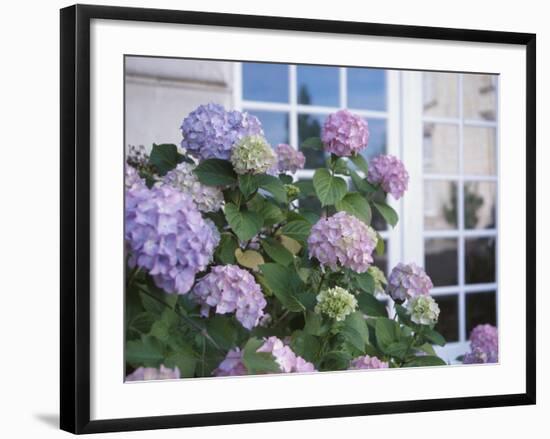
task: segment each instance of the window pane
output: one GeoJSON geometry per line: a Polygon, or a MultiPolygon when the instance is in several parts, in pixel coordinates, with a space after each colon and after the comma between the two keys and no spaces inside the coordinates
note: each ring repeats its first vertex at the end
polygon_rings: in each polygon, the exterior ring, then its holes
{"type": "Polygon", "coordinates": [[[496,175],[496,132],[495,128],[475,127],[466,126],[464,129],[464,173],[468,175],[496,175]]]}
{"type": "Polygon", "coordinates": [[[261,111],[255,110],[246,110],[251,114],[257,117],[261,121],[265,136],[268,141],[273,147],[281,143],[289,143],[289,119],[288,113],[282,112],[261,111]]]}
{"type": "Polygon", "coordinates": [[[242,78],[243,98],[246,100],[251,100],[275,102],[288,102],[289,95],[288,74],[288,65],[281,64],[259,63],[242,63],[242,78]]]}
{"type": "MultiPolygon", "coordinates": [[[[324,115],[320,115],[300,114],[298,117],[298,131],[299,143],[300,145],[307,139],[311,137],[320,137],[321,129],[323,123],[326,116],[324,115]]],[[[306,158],[305,168],[313,168],[313,169],[324,166],[326,154],[323,151],[310,148],[304,148],[302,151],[306,158]]]]}
{"type": "Polygon", "coordinates": [[[443,335],[448,343],[451,342],[455,342],[459,340],[458,308],[458,295],[438,295],[434,297],[439,306],[440,310],[439,319],[435,329],[443,335]]]}
{"type": "Polygon", "coordinates": [[[433,230],[456,229],[458,216],[457,201],[457,183],[453,181],[424,180],[424,228],[427,230],[433,230]]]}
{"type": "Polygon", "coordinates": [[[424,124],[423,145],[423,162],[424,172],[429,173],[450,174],[454,174],[458,173],[458,147],[459,131],[457,125],[427,123],[424,124]]]}
{"type": "Polygon", "coordinates": [[[347,91],[348,107],[351,108],[385,111],[387,107],[387,94],[386,71],[379,69],[355,68],[347,68],[347,91]]]}
{"type": "Polygon", "coordinates": [[[488,238],[469,238],[465,240],[465,253],[466,283],[470,284],[481,283],[490,283],[495,282],[495,254],[496,238],[490,237],[488,238]]]}
{"type": "Polygon", "coordinates": [[[457,239],[449,238],[431,238],[425,240],[425,270],[432,280],[434,286],[449,286],[458,284],[458,244],[457,239]]]}
{"type": "Polygon", "coordinates": [[[466,293],[466,330],[468,338],[474,326],[480,324],[487,324],[496,325],[496,295],[494,291],[489,292],[484,292],[466,293]]]}
{"type": "Polygon", "coordinates": [[[495,182],[477,182],[469,182],[465,183],[464,190],[465,214],[465,227],[468,229],[491,229],[496,227],[496,191],[497,187],[495,182]]]}
{"type": "Polygon", "coordinates": [[[467,119],[496,120],[496,106],[497,90],[496,85],[497,77],[494,75],[482,75],[466,74],[463,76],[464,108],[464,117],[467,119]]]}
{"type": "Polygon", "coordinates": [[[330,106],[339,107],[339,67],[305,66],[297,66],[298,103],[306,105],[330,106]]]}
{"type": "Polygon", "coordinates": [[[386,275],[388,275],[388,240],[384,240],[384,254],[380,256],[376,252],[373,252],[374,264],[377,267],[386,275]]]}
{"type": "Polygon", "coordinates": [[[387,141],[387,123],[385,119],[378,119],[368,118],[369,137],[368,146],[360,153],[368,160],[375,156],[386,153],[387,141]]]}
{"type": "Polygon", "coordinates": [[[423,102],[424,114],[428,116],[453,117],[458,117],[458,75],[454,73],[423,72],[423,102]]]}

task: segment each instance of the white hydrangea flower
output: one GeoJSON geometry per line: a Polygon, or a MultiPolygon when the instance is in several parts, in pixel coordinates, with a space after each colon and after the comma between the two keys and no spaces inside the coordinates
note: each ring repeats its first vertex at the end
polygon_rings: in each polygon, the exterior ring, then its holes
{"type": "Polygon", "coordinates": [[[350,314],[354,312],[357,307],[358,303],[354,295],[348,292],[346,289],[336,286],[336,287],[321,291],[317,297],[317,301],[318,303],[315,308],[315,312],[319,314],[324,314],[338,321],[342,321],[350,314]]]}
{"type": "Polygon", "coordinates": [[[242,138],[234,147],[231,156],[231,161],[237,174],[262,174],[269,170],[276,162],[276,157],[271,147],[267,142],[264,137],[256,135],[242,138]]]}
{"type": "Polygon", "coordinates": [[[435,324],[438,320],[440,310],[438,305],[434,299],[430,296],[421,295],[410,298],[406,307],[411,315],[411,320],[417,324],[426,325],[430,325],[435,324]]]}

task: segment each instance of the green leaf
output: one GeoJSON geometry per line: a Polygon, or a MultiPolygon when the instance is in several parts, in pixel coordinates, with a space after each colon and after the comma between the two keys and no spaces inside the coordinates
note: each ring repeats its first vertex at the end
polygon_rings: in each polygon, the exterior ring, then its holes
{"type": "Polygon", "coordinates": [[[227,350],[234,348],[236,346],[238,337],[238,331],[231,318],[218,315],[216,315],[207,319],[206,324],[208,332],[210,335],[219,346],[227,350]]]}
{"type": "Polygon", "coordinates": [[[348,370],[350,362],[352,358],[348,352],[342,351],[331,351],[323,356],[322,362],[324,366],[324,370],[348,370]]]}
{"type": "Polygon", "coordinates": [[[348,175],[349,175],[350,172],[348,168],[347,160],[342,157],[338,157],[334,163],[333,172],[337,174],[348,175]]]}
{"type": "Polygon", "coordinates": [[[356,192],[352,192],[345,195],[340,201],[336,202],[335,206],[338,211],[344,211],[352,215],[361,220],[368,225],[370,225],[372,214],[370,206],[366,199],[360,194],[356,192]]]}
{"type": "Polygon", "coordinates": [[[322,323],[322,319],[320,315],[314,312],[308,311],[305,317],[305,322],[304,331],[309,334],[316,336],[320,336],[324,334],[324,329],[322,323]]]}
{"type": "Polygon", "coordinates": [[[239,175],[238,179],[239,183],[239,187],[243,195],[247,198],[255,192],[258,188],[257,182],[255,176],[248,174],[239,175]]]}
{"type": "Polygon", "coordinates": [[[447,343],[446,342],[445,338],[437,331],[433,329],[427,327],[423,329],[422,334],[423,335],[431,342],[439,346],[443,346],[447,343]]]}
{"type": "Polygon", "coordinates": [[[297,299],[297,293],[304,287],[299,277],[295,271],[291,269],[275,263],[269,263],[261,266],[260,269],[264,276],[265,281],[273,293],[285,308],[293,312],[301,312],[306,309],[303,304],[297,299]]]}
{"type": "Polygon", "coordinates": [[[239,265],[248,268],[252,269],[253,271],[257,271],[259,266],[265,263],[263,256],[258,252],[254,250],[246,250],[243,252],[239,247],[235,251],[235,257],[239,265]]]}
{"type": "Polygon", "coordinates": [[[165,366],[172,368],[177,366],[181,374],[179,375],[183,378],[190,378],[194,377],[197,364],[197,360],[192,349],[189,345],[188,348],[175,352],[170,353],[166,358],[165,362],[165,366]]]}
{"type": "Polygon", "coordinates": [[[345,319],[343,329],[342,327],[342,332],[347,341],[351,343],[357,349],[363,353],[365,345],[369,340],[369,331],[365,320],[361,312],[354,312],[345,319]]]}
{"type": "Polygon", "coordinates": [[[216,258],[223,264],[235,264],[235,251],[238,247],[238,242],[236,238],[232,234],[226,233],[222,233],[220,243],[216,249],[215,254],[216,258]]]}
{"type": "Polygon", "coordinates": [[[184,156],[177,151],[177,146],[173,144],[153,144],[153,145],[149,159],[149,163],[154,166],[157,172],[161,176],[165,175],[169,171],[173,169],[180,163],[184,161],[184,156]]]}
{"type": "Polygon", "coordinates": [[[375,285],[375,281],[372,275],[368,271],[363,273],[354,273],[354,277],[360,289],[367,293],[371,295],[374,293],[375,285]]]}
{"type": "Polygon", "coordinates": [[[298,221],[292,221],[288,223],[281,228],[281,234],[288,237],[300,242],[304,244],[309,236],[311,229],[311,225],[309,222],[297,220],[298,221]]]}
{"type": "Polygon", "coordinates": [[[224,209],[224,213],[227,221],[236,235],[238,236],[239,240],[246,241],[255,236],[260,230],[263,224],[263,219],[258,213],[251,211],[240,211],[237,206],[231,203],[227,203],[224,209]]]}
{"type": "Polygon", "coordinates": [[[126,342],[125,355],[126,361],[133,366],[137,367],[141,366],[150,367],[157,367],[164,359],[163,348],[160,341],[150,336],[142,336],[141,340],[132,340],[126,342]]]}
{"type": "Polygon", "coordinates": [[[273,176],[265,174],[261,174],[256,176],[256,183],[259,188],[263,189],[272,194],[272,195],[278,202],[285,203],[287,202],[287,194],[284,185],[281,180],[273,176]]]}
{"type": "Polygon", "coordinates": [[[379,301],[376,297],[371,294],[366,293],[362,293],[357,296],[358,301],[359,309],[365,314],[371,317],[387,317],[387,311],[383,303],[379,301]]]}
{"type": "Polygon", "coordinates": [[[237,181],[237,176],[233,169],[232,165],[228,160],[214,159],[208,159],[199,163],[199,164],[194,170],[194,172],[197,176],[200,182],[206,185],[215,186],[222,186],[235,184],[237,181]]]}
{"type": "Polygon", "coordinates": [[[383,317],[377,319],[375,326],[377,344],[383,351],[388,346],[395,342],[399,341],[399,328],[397,323],[387,318],[381,318],[383,317]]]}
{"type": "Polygon", "coordinates": [[[409,351],[409,343],[402,341],[398,341],[400,342],[395,342],[390,344],[384,348],[384,352],[388,355],[402,359],[406,357],[409,351]]]}
{"type": "Polygon", "coordinates": [[[428,343],[424,343],[423,345],[416,347],[417,349],[422,351],[428,354],[429,355],[436,356],[435,350],[434,349],[432,345],[428,343]]]}
{"type": "Polygon", "coordinates": [[[292,253],[283,246],[280,242],[275,239],[270,237],[266,237],[261,241],[261,245],[266,254],[272,259],[276,262],[284,266],[288,266],[293,262],[294,258],[292,253]]]}
{"type": "Polygon", "coordinates": [[[315,149],[322,150],[324,147],[322,141],[320,137],[308,137],[301,145],[301,149],[315,149]]]}
{"type": "Polygon", "coordinates": [[[155,321],[155,317],[150,313],[146,312],[141,312],[143,313],[138,314],[131,320],[130,324],[130,328],[142,334],[146,334],[150,331],[152,326],[155,321]]]}
{"type": "Polygon", "coordinates": [[[394,209],[384,202],[373,202],[374,206],[386,221],[389,224],[394,228],[398,221],[398,214],[394,209]]]}
{"type": "Polygon", "coordinates": [[[375,250],[377,255],[379,256],[383,256],[385,251],[385,244],[384,240],[378,232],[377,233],[377,244],[375,250]]]}
{"type": "Polygon", "coordinates": [[[243,356],[242,360],[249,374],[275,373],[280,372],[280,368],[272,354],[267,352],[256,352],[263,345],[263,341],[256,338],[250,338],[243,349],[243,356]]]}
{"type": "Polygon", "coordinates": [[[369,194],[368,193],[376,192],[377,188],[372,185],[365,179],[361,178],[358,173],[352,170],[351,169],[350,173],[352,181],[357,190],[363,193],[369,194]]]}
{"type": "Polygon", "coordinates": [[[285,216],[280,208],[272,202],[267,200],[263,197],[258,194],[248,203],[249,209],[256,212],[262,216],[264,220],[264,225],[267,227],[281,222],[285,220],[285,216]]]}
{"type": "Polygon", "coordinates": [[[291,175],[285,174],[279,174],[279,178],[283,184],[293,184],[293,178],[291,175]]]}
{"type": "Polygon", "coordinates": [[[436,356],[430,355],[424,356],[419,356],[405,363],[403,367],[416,367],[437,366],[444,366],[448,364],[440,358],[436,356]]]}
{"type": "Polygon", "coordinates": [[[165,308],[165,306],[157,300],[150,296],[142,292],[139,293],[144,308],[146,311],[155,316],[160,316],[165,308]]]}
{"type": "Polygon", "coordinates": [[[302,198],[306,197],[313,196],[315,195],[315,191],[312,180],[299,180],[301,181],[294,182],[293,185],[294,185],[300,189],[300,193],[299,197],[302,198]]]}
{"type": "Polygon", "coordinates": [[[298,330],[293,333],[291,338],[290,345],[291,349],[298,355],[310,362],[315,362],[319,353],[321,347],[318,339],[314,336],[303,331],[298,330]]]}
{"type": "Polygon", "coordinates": [[[351,158],[350,159],[355,165],[358,169],[365,173],[365,176],[368,175],[368,164],[364,157],[362,155],[358,154],[354,156],[349,157],[351,158]]]}
{"type": "Polygon", "coordinates": [[[313,183],[317,196],[321,202],[322,206],[333,205],[344,197],[348,189],[347,185],[344,179],[334,176],[326,169],[316,169],[313,179],[313,183]]]}

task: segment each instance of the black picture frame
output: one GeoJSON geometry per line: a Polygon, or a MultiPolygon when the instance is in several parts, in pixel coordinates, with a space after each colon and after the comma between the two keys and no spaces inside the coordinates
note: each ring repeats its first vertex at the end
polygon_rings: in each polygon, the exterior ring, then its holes
{"type": "Polygon", "coordinates": [[[151,429],[338,417],[536,404],[536,323],[535,319],[536,293],[536,205],[535,171],[536,155],[536,34],[352,22],[167,10],[100,6],[76,5],[62,9],[60,19],[61,143],[60,147],[61,183],[61,273],[61,350],[60,425],[62,429],[76,434],[151,429]],[[506,395],[454,398],[260,410],[234,412],[190,414],[122,419],[90,420],[90,156],[90,23],[92,19],[120,20],[298,31],[473,42],[512,44],[526,46],[526,131],[527,159],[526,226],[525,235],[527,276],[525,293],[527,298],[526,315],[526,392],[506,395]]]}

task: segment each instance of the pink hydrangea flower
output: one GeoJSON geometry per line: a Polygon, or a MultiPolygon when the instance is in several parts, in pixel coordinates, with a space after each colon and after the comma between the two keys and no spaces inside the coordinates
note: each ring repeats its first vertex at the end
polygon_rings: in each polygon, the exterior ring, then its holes
{"type": "Polygon", "coordinates": [[[389,363],[382,361],[375,356],[364,355],[366,356],[361,356],[356,358],[351,361],[349,370],[370,369],[374,369],[389,368],[389,363]]]}
{"type": "Polygon", "coordinates": [[[408,264],[398,263],[396,267],[394,267],[388,279],[387,291],[394,300],[399,300],[401,301],[421,295],[429,295],[433,285],[432,281],[422,268],[413,263],[408,264]]]}
{"type": "Polygon", "coordinates": [[[275,148],[275,152],[277,157],[277,161],[276,166],[271,170],[275,173],[280,173],[289,172],[293,174],[297,172],[298,169],[303,169],[305,165],[305,157],[303,153],[299,151],[287,144],[280,144],[275,148]]]}
{"type": "MultiPolygon", "coordinates": [[[[257,352],[264,352],[272,354],[279,367],[281,373],[298,373],[315,372],[316,370],[313,364],[307,361],[301,357],[296,355],[288,345],[279,338],[273,336],[266,339],[262,345],[257,350],[257,352]]],[[[229,376],[246,375],[248,372],[242,361],[243,352],[238,349],[228,351],[225,358],[213,372],[214,376],[229,376]]]]}
{"type": "Polygon", "coordinates": [[[489,324],[483,324],[475,326],[470,335],[470,343],[471,351],[464,356],[463,363],[467,364],[476,363],[496,363],[498,360],[498,331],[496,327],[489,324]]]}
{"type": "Polygon", "coordinates": [[[201,311],[203,316],[208,317],[210,308],[214,307],[216,313],[223,314],[235,312],[238,321],[249,330],[258,325],[264,309],[267,303],[261,290],[260,286],[249,272],[234,265],[229,264],[222,266],[214,266],[209,273],[198,281],[193,290],[193,295],[202,306],[201,311]]]}
{"type": "Polygon", "coordinates": [[[213,372],[213,375],[218,376],[239,376],[247,374],[247,370],[242,361],[242,352],[237,348],[231,350],[227,353],[225,358],[213,372]]]}
{"type": "Polygon", "coordinates": [[[394,198],[397,199],[401,198],[408,187],[409,175],[401,160],[392,155],[379,155],[371,160],[369,164],[369,169],[367,178],[370,183],[375,184],[380,184],[383,190],[387,193],[391,193],[394,198]]]}
{"type": "Polygon", "coordinates": [[[364,119],[357,115],[353,114],[346,109],[343,109],[329,115],[325,121],[321,134],[321,138],[327,151],[338,156],[351,156],[356,154],[368,146],[369,135],[368,124],[364,119]]]}
{"type": "Polygon", "coordinates": [[[153,380],[176,379],[180,379],[180,372],[178,368],[170,369],[161,364],[160,368],[148,368],[140,367],[126,377],[126,381],[136,381],[153,380]]]}
{"type": "Polygon", "coordinates": [[[327,218],[321,218],[312,228],[308,239],[309,257],[314,257],[324,266],[328,266],[335,271],[339,265],[360,273],[366,272],[373,261],[372,254],[377,244],[376,232],[370,227],[355,217],[344,212],[339,212],[327,218]]]}

